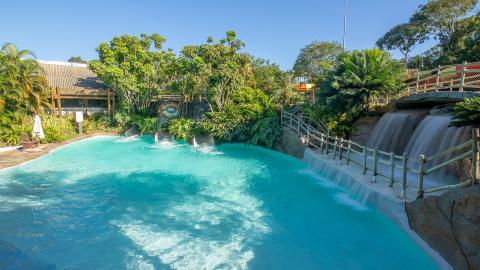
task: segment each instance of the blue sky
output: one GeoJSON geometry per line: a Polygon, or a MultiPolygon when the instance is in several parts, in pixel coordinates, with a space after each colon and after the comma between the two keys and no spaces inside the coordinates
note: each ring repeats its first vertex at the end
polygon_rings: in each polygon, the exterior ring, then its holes
{"type": "MultiPolygon", "coordinates": [[[[95,49],[100,42],[108,41],[114,36],[124,34],[157,33],[167,38],[166,47],[173,48],[176,52],[185,45],[203,43],[209,35],[219,40],[227,30],[235,30],[240,38],[246,43],[246,51],[258,57],[269,59],[285,69],[291,68],[300,49],[311,41],[320,40],[341,41],[343,28],[343,0],[297,0],[293,1],[249,0],[238,1],[202,0],[193,1],[171,0],[139,0],[135,1],[119,0],[87,0],[79,1],[43,0],[24,0],[2,2],[2,15],[0,19],[0,43],[11,42],[23,49],[32,50],[39,59],[65,61],[71,56],[79,55],[88,60],[96,57],[95,49]]],[[[347,37],[347,49],[360,49],[373,47],[376,40],[394,25],[405,22],[424,0],[349,0],[349,17],[347,37]]],[[[424,50],[429,45],[419,46],[418,51],[424,50]]]]}

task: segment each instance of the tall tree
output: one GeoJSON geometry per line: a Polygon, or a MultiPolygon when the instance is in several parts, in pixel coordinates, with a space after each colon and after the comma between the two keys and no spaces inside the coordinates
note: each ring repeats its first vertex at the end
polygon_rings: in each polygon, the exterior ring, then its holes
{"type": "Polygon", "coordinates": [[[422,43],[426,40],[428,36],[428,32],[426,27],[423,24],[407,23],[397,25],[390,30],[382,37],[375,44],[382,49],[393,50],[397,49],[403,54],[404,58],[404,62],[407,63],[409,54],[415,47],[417,45],[422,43]]]}
{"type": "Polygon", "coordinates": [[[67,60],[67,61],[71,63],[78,63],[85,64],[88,62],[84,60],[80,57],[82,56],[73,56],[71,57],[67,60]]]}
{"type": "Polygon", "coordinates": [[[295,76],[305,78],[310,82],[318,82],[324,80],[329,71],[331,71],[335,66],[341,53],[343,52],[342,46],[336,42],[330,42],[324,41],[320,42],[316,41],[309,44],[300,50],[300,52],[293,67],[295,76]]]}
{"type": "Polygon", "coordinates": [[[206,80],[204,95],[212,111],[223,111],[225,107],[231,100],[231,94],[237,90],[242,89],[251,73],[251,57],[247,54],[240,51],[244,46],[243,42],[236,38],[236,33],[232,31],[228,31],[225,38],[216,43],[210,37],[206,44],[195,46],[187,46],[182,49],[180,57],[189,62],[194,62],[201,63],[202,75],[206,80]]]}
{"type": "Polygon", "coordinates": [[[427,4],[421,5],[418,11],[414,14],[410,20],[413,23],[425,25],[429,30],[439,41],[441,46],[447,51],[450,46],[451,41],[457,29],[457,23],[469,15],[474,10],[478,0],[430,0],[427,4]]]}
{"type": "Polygon", "coordinates": [[[283,88],[287,75],[278,65],[267,60],[259,58],[254,58],[252,62],[252,75],[247,84],[252,88],[257,89],[262,89],[266,93],[270,95],[274,93],[277,90],[283,88]]]}
{"type": "Polygon", "coordinates": [[[170,66],[173,65],[175,58],[173,54],[170,50],[163,50],[164,38],[157,34],[148,35],[142,34],[138,37],[126,35],[115,37],[108,43],[101,43],[96,49],[99,54],[99,59],[90,62],[89,66],[99,77],[102,81],[115,91],[120,98],[123,105],[128,112],[144,114],[150,114],[154,113],[153,107],[154,101],[154,96],[167,87],[172,82],[172,77],[170,73],[170,66]]]}

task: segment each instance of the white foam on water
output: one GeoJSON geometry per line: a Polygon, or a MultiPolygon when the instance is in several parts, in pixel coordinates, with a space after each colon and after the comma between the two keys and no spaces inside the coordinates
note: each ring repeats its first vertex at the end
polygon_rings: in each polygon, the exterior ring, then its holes
{"type": "Polygon", "coordinates": [[[217,151],[215,147],[211,145],[203,144],[200,145],[193,148],[194,150],[200,152],[204,154],[213,155],[223,155],[224,153],[220,151],[217,151]]]}
{"type": "Polygon", "coordinates": [[[342,192],[343,193],[339,193],[334,196],[334,200],[339,203],[350,207],[351,208],[355,210],[362,211],[367,211],[368,209],[367,207],[347,194],[342,192]]]}
{"type": "Polygon", "coordinates": [[[161,141],[156,141],[155,144],[151,145],[150,148],[157,149],[163,149],[161,150],[171,149],[179,146],[179,144],[171,140],[164,138],[166,139],[159,140],[161,141]]]}
{"type": "Polygon", "coordinates": [[[180,270],[187,269],[247,269],[247,264],[254,256],[253,251],[244,249],[243,244],[244,237],[239,235],[232,235],[230,241],[223,242],[210,239],[195,238],[186,232],[179,231],[159,232],[157,227],[140,224],[125,224],[119,225],[120,231],[132,240],[136,245],[140,247],[150,256],[157,256],[163,263],[168,264],[171,268],[180,270]]]}
{"type": "Polygon", "coordinates": [[[319,184],[323,187],[328,188],[333,188],[337,189],[339,188],[336,184],[331,181],[328,180],[324,177],[314,171],[315,170],[309,169],[302,169],[297,171],[297,173],[304,175],[305,175],[316,180],[318,184],[319,184]]]}
{"type": "Polygon", "coordinates": [[[24,196],[20,197],[14,196],[16,197],[10,196],[0,196],[0,212],[7,212],[12,211],[19,208],[29,208],[37,210],[45,208],[50,205],[55,203],[55,200],[51,199],[45,200],[41,200],[35,196],[24,196]]]}
{"type": "Polygon", "coordinates": [[[126,137],[122,137],[114,141],[116,143],[128,143],[133,142],[141,140],[140,139],[138,135],[133,135],[135,136],[126,137]]]}
{"type": "Polygon", "coordinates": [[[270,232],[270,228],[264,219],[265,215],[262,211],[262,202],[248,193],[249,179],[240,173],[236,175],[220,179],[204,178],[197,179],[203,187],[198,193],[168,206],[163,215],[169,224],[181,224],[180,229],[174,228],[167,228],[154,224],[147,224],[140,222],[132,222],[130,218],[113,222],[125,236],[131,239],[134,244],[150,256],[158,257],[162,263],[167,264],[174,269],[247,269],[247,264],[254,256],[254,252],[248,244],[256,242],[265,234],[270,232]],[[221,233],[216,236],[209,235],[205,236],[205,232],[218,232],[220,227],[221,233]]]}
{"type": "Polygon", "coordinates": [[[128,257],[126,263],[126,269],[131,270],[155,270],[155,267],[150,262],[146,261],[142,255],[136,254],[131,251],[128,253],[128,257]]]}

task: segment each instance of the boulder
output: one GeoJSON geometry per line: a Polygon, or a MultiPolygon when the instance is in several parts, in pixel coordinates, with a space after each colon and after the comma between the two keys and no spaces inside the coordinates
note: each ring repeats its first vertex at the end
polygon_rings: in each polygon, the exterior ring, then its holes
{"type": "Polygon", "coordinates": [[[415,231],[455,269],[480,269],[480,185],[465,189],[453,190],[439,196],[430,196],[423,199],[412,202],[406,204],[406,211],[408,216],[410,227],[415,231]]]}
{"type": "Polygon", "coordinates": [[[140,131],[139,130],[136,126],[132,126],[132,127],[125,131],[124,135],[127,137],[138,135],[140,135],[140,131]]]}
{"type": "Polygon", "coordinates": [[[351,134],[350,139],[353,141],[362,145],[366,145],[367,142],[370,134],[380,118],[380,116],[367,116],[361,118],[355,122],[353,126],[355,131],[351,134]]]}

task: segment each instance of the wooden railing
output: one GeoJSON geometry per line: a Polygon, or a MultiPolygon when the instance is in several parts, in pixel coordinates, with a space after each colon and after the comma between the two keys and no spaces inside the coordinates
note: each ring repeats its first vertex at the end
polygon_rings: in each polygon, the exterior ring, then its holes
{"type": "Polygon", "coordinates": [[[299,139],[304,144],[335,160],[345,161],[346,165],[353,164],[360,168],[363,174],[370,172],[372,173],[372,183],[376,183],[379,178],[386,179],[389,183],[389,187],[393,187],[398,183],[401,187],[401,197],[407,200],[407,188],[413,188],[417,194],[417,198],[422,198],[425,193],[430,193],[437,192],[442,190],[463,187],[477,183],[480,177],[479,168],[479,133],[478,129],[472,129],[472,139],[459,145],[453,147],[431,156],[421,155],[417,157],[409,157],[408,153],[403,153],[403,155],[397,155],[393,152],[387,152],[367,147],[346,139],[341,138],[334,136],[330,136],[328,130],[322,124],[320,129],[311,125],[310,117],[306,117],[299,112],[294,113],[282,111],[281,118],[282,127],[288,127],[297,132],[299,139]],[[424,182],[425,176],[430,175],[448,166],[455,162],[469,158],[471,159],[472,168],[471,171],[472,177],[468,180],[455,185],[445,185],[433,187],[428,189],[424,188],[424,182]],[[411,179],[412,175],[417,178],[417,187],[410,186],[407,180],[411,179]],[[449,157],[450,159],[437,165],[433,163],[443,157],[449,157]],[[454,157],[450,157],[453,152],[461,152],[454,157]]]}
{"type": "Polygon", "coordinates": [[[438,66],[436,69],[424,71],[416,71],[412,73],[410,78],[407,82],[407,91],[406,95],[412,95],[425,92],[451,91],[449,92],[458,91],[480,91],[480,62],[470,62],[472,63],[462,62],[464,63],[450,65],[438,66]]]}

